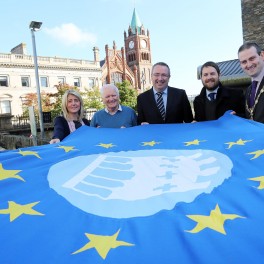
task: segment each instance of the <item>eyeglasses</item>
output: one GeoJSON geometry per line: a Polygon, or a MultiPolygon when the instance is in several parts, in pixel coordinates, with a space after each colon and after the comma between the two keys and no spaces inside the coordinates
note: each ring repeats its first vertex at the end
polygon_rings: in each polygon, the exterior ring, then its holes
{"type": "Polygon", "coordinates": [[[167,74],[163,74],[156,73],[152,74],[153,76],[159,78],[157,77],[167,78],[171,76],[167,74]]]}

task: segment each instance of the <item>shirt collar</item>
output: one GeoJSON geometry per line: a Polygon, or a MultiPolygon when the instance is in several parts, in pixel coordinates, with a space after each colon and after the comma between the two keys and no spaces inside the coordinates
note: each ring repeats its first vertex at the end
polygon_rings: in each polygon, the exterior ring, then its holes
{"type": "MultiPolygon", "coordinates": [[[[120,104],[119,105],[119,106],[117,110],[118,111],[122,111],[122,108],[120,104]]],[[[109,112],[107,108],[106,107],[105,110],[108,114],[109,112]]]]}
{"type": "MultiPolygon", "coordinates": [[[[153,92],[155,96],[158,92],[158,90],[157,92],[153,86],[153,92]]],[[[163,94],[165,94],[166,96],[168,88],[167,86],[166,88],[163,92],[163,94]]]]}
{"type": "Polygon", "coordinates": [[[252,81],[258,81],[258,86],[262,80],[264,76],[264,66],[261,71],[258,76],[257,76],[254,78],[252,78],[252,81]]]}
{"type": "Polygon", "coordinates": [[[219,86],[213,90],[210,90],[206,89],[206,96],[209,97],[207,96],[211,93],[217,93],[217,92],[219,88],[219,86]]]}

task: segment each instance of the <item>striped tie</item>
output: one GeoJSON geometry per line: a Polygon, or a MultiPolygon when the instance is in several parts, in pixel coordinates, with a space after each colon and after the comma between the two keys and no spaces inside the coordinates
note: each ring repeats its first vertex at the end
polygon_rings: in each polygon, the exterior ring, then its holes
{"type": "Polygon", "coordinates": [[[163,98],[162,96],[163,92],[159,92],[157,93],[156,93],[158,97],[157,100],[157,106],[159,110],[163,120],[165,120],[165,110],[164,105],[163,98]]]}

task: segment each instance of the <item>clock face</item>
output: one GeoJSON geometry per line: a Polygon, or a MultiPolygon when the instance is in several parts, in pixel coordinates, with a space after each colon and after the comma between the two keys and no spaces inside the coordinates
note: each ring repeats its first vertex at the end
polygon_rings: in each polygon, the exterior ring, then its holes
{"type": "Polygon", "coordinates": [[[142,39],[140,43],[141,43],[141,47],[144,48],[148,47],[147,46],[146,40],[142,39]]]}
{"type": "Polygon", "coordinates": [[[131,41],[129,43],[129,48],[132,49],[134,47],[134,43],[135,42],[131,41]]]}

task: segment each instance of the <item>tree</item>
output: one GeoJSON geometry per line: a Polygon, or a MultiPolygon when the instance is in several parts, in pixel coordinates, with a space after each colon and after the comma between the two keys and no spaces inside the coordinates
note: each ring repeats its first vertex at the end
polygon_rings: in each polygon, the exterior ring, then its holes
{"type": "Polygon", "coordinates": [[[117,86],[119,90],[120,100],[123,105],[128,106],[136,110],[137,98],[137,91],[131,85],[129,81],[126,80],[121,83],[117,83],[116,86],[117,86]]]}
{"type": "Polygon", "coordinates": [[[94,109],[98,110],[103,108],[103,104],[101,98],[100,92],[98,88],[99,87],[94,87],[91,89],[84,89],[87,91],[84,94],[84,107],[86,110],[90,109],[94,109]]]}

